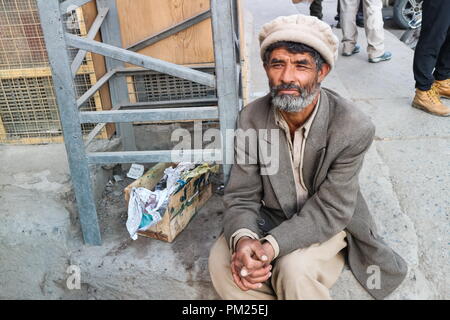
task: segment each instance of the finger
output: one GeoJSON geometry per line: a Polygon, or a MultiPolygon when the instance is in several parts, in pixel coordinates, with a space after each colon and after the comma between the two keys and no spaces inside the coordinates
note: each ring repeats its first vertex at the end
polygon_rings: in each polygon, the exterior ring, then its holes
{"type": "Polygon", "coordinates": [[[268,266],[252,271],[250,275],[247,276],[252,278],[264,276],[272,270],[272,265],[268,265],[268,266]]]}
{"type": "Polygon", "coordinates": [[[237,253],[234,260],[235,266],[237,267],[238,273],[241,277],[245,277],[249,275],[252,271],[257,269],[259,263],[261,263],[257,260],[253,260],[248,253],[237,253]]]}
{"type": "Polygon", "coordinates": [[[241,278],[241,281],[246,288],[251,289],[258,289],[262,287],[262,283],[254,283],[256,284],[250,283],[250,282],[245,279],[247,278],[241,278]]]}
{"type": "Polygon", "coordinates": [[[241,260],[240,260],[236,258],[235,260],[234,258],[234,263],[238,270],[241,270],[244,265],[241,260]]]}
{"type": "Polygon", "coordinates": [[[240,278],[238,276],[234,274],[233,277],[233,279],[235,283],[238,287],[239,288],[243,291],[248,291],[249,289],[242,283],[240,278]]]}
{"type": "Polygon", "coordinates": [[[261,243],[259,242],[255,242],[252,244],[252,248],[256,257],[256,258],[262,262],[266,262],[268,261],[268,257],[261,243]]]}
{"type": "MultiPolygon", "coordinates": [[[[241,274],[245,274],[247,276],[248,274],[246,270],[244,268],[244,273],[243,270],[239,268],[239,266],[235,263],[233,263],[231,267],[232,271],[233,274],[237,276],[236,277],[240,279],[242,278],[241,274]]],[[[242,282],[240,281],[239,281],[240,283],[242,282]]]]}
{"type": "Polygon", "coordinates": [[[248,291],[248,288],[242,283],[241,279],[236,273],[232,272],[233,279],[235,283],[240,289],[244,291],[248,291]]]}
{"type": "Polygon", "coordinates": [[[232,272],[236,274],[237,275],[239,275],[240,269],[237,265],[235,260],[231,265],[231,268],[232,272]]]}
{"type": "Polygon", "coordinates": [[[243,265],[244,265],[249,272],[262,268],[264,265],[264,263],[258,260],[254,259],[248,255],[244,255],[242,258],[243,265]]]}
{"type": "Polygon", "coordinates": [[[246,277],[251,273],[244,267],[242,267],[239,274],[241,277],[246,277]]]}
{"type": "Polygon", "coordinates": [[[249,277],[245,278],[245,280],[253,284],[257,283],[261,283],[266,281],[271,277],[272,273],[270,272],[263,276],[257,277],[249,277]]]}
{"type": "Polygon", "coordinates": [[[240,264],[240,262],[237,257],[237,256],[235,252],[232,256],[231,261],[232,264],[240,264]]]}

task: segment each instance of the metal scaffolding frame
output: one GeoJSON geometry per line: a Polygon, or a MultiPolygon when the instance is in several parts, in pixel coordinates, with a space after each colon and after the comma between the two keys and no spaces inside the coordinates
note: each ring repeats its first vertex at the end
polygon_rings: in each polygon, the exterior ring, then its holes
{"type": "Polygon", "coordinates": [[[210,0],[210,9],[129,47],[123,50],[120,35],[118,14],[115,0],[97,0],[98,14],[86,38],[82,38],[65,32],[62,17],[67,12],[92,0],[37,0],[46,45],[52,72],[54,87],[60,115],[66,149],[85,244],[102,245],[89,164],[172,162],[171,158],[173,154],[171,150],[154,151],[136,151],[133,129],[133,122],[154,121],[219,120],[222,140],[221,150],[202,149],[184,150],[184,156],[196,160],[221,154],[225,182],[227,181],[231,167],[226,161],[229,152],[233,152],[233,139],[227,139],[226,129],[234,129],[237,115],[242,106],[240,82],[239,31],[236,0],[210,0]],[[150,57],[134,52],[144,47],[166,38],[211,16],[215,62],[215,75],[150,57]],[[159,103],[130,103],[124,74],[135,73],[149,69],[215,88],[218,99],[207,99],[207,106],[199,105],[199,101],[166,101],[159,103]],[[73,77],[87,51],[105,56],[106,60],[107,73],[80,98],[76,99],[73,77]],[[118,133],[125,151],[87,153],[86,147],[106,123],[119,123],[118,133]],[[79,108],[106,83],[109,84],[113,110],[92,112],[80,112],[79,108]],[[88,137],[87,142],[83,141],[81,127],[82,123],[98,123],[95,128],[88,137]],[[67,50],[69,46],[80,50],[72,62],[67,50]],[[103,42],[92,40],[100,29],[103,42]],[[123,63],[129,63],[142,68],[125,68],[123,63]]]}

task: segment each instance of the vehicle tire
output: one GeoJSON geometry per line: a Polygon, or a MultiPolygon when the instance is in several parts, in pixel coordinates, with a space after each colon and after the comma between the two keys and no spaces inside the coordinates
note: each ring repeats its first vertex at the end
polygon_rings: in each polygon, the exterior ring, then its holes
{"type": "Polygon", "coordinates": [[[421,16],[421,4],[423,0],[396,0],[394,7],[393,13],[395,23],[402,29],[407,29],[410,27],[410,23],[413,19],[415,15],[420,14],[421,16]],[[414,4],[420,5],[417,8],[414,4]],[[419,9],[420,6],[420,11],[419,9]]]}

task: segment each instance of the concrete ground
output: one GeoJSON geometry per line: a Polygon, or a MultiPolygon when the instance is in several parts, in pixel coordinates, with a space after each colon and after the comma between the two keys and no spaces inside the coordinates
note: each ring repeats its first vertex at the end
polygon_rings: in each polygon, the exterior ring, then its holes
{"type": "MultiPolygon", "coordinates": [[[[125,228],[126,210],[122,190],[131,180],[107,184],[98,205],[98,211],[104,245],[99,247],[87,246],[83,244],[73,196],[64,145],[22,146],[0,146],[0,212],[2,216],[0,227],[0,299],[214,299],[218,297],[211,285],[207,264],[209,249],[220,233],[223,213],[220,191],[216,193],[172,244],[140,237],[136,242],[130,239],[125,228]],[[69,290],[66,283],[68,277],[67,268],[72,265],[79,266],[81,273],[81,289],[69,290]]],[[[369,65],[364,49],[357,55],[348,58],[340,57],[336,67],[329,76],[324,86],[335,90],[353,101],[371,117],[377,128],[375,140],[367,155],[360,177],[361,187],[381,234],[390,245],[406,259],[409,265],[409,272],[405,282],[387,299],[449,299],[449,226],[450,144],[449,119],[432,116],[410,107],[414,85],[411,65],[414,52],[398,41],[396,36],[386,31],[386,48],[393,53],[392,61],[369,65]]],[[[257,34],[262,24],[280,15],[296,14],[297,10],[289,1],[245,0],[245,22],[247,53],[250,63],[249,85],[252,100],[267,92],[267,81],[259,59],[257,34]]],[[[371,299],[355,280],[347,267],[332,290],[333,299],[371,299]]],[[[138,146],[143,149],[149,141],[163,141],[169,137],[171,128],[153,129],[138,127],[138,146]]],[[[97,185],[104,186],[112,173],[111,168],[94,168],[97,185]]],[[[332,24],[335,12],[335,0],[324,0],[324,20],[332,24]]],[[[359,43],[365,46],[364,30],[359,28],[359,43]]],[[[116,142],[112,142],[108,148],[117,148],[116,142]]],[[[341,30],[333,29],[339,37],[341,30]]],[[[307,6],[299,8],[307,13],[307,6]]]]}

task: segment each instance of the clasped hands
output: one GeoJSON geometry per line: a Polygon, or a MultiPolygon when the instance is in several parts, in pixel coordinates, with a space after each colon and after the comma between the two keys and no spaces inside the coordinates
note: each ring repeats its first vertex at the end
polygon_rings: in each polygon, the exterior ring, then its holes
{"type": "Polygon", "coordinates": [[[271,275],[272,266],[271,263],[275,254],[273,248],[269,242],[262,243],[258,240],[252,239],[248,237],[241,237],[237,243],[235,253],[233,253],[231,261],[231,270],[234,282],[241,290],[245,291],[262,287],[262,283],[269,279],[271,275]]]}

